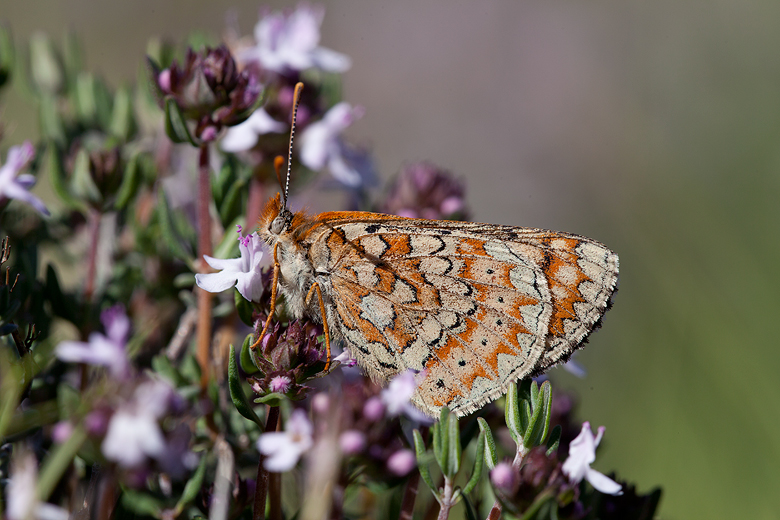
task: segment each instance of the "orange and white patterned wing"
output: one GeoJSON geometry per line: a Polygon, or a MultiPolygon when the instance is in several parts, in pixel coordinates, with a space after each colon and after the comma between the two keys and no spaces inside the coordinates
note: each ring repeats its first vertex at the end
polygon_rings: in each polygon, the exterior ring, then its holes
{"type": "Polygon", "coordinates": [[[444,404],[461,416],[504,394],[509,383],[538,372],[567,357],[591,331],[606,308],[617,279],[617,256],[600,244],[584,237],[540,230],[457,222],[408,219],[368,213],[325,213],[316,219],[326,229],[311,246],[311,256],[324,259],[331,283],[330,291],[334,307],[328,320],[335,324],[361,366],[373,377],[385,380],[409,368],[427,373],[415,396],[414,403],[432,416],[444,404]]]}

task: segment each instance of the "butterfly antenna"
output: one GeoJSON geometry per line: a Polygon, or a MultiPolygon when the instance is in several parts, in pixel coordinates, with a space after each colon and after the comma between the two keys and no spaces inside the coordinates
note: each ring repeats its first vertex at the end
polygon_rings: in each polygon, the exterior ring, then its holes
{"type": "Polygon", "coordinates": [[[291,172],[291,168],[293,145],[298,106],[300,101],[301,94],[304,86],[302,82],[298,82],[295,87],[293,101],[293,108],[292,113],[290,138],[288,151],[286,184],[284,190],[284,206],[286,209],[287,205],[291,172]]]}

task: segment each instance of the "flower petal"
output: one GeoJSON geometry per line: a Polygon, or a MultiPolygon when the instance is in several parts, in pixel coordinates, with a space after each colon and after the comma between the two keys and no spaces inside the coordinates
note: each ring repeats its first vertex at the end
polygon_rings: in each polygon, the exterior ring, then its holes
{"type": "Polygon", "coordinates": [[[586,476],[588,481],[594,488],[602,493],[612,495],[622,495],[623,493],[621,485],[605,475],[593,469],[588,469],[586,476]]]}
{"type": "Polygon", "coordinates": [[[208,292],[217,293],[231,288],[237,284],[238,277],[236,272],[223,271],[218,273],[196,274],[195,279],[198,286],[208,292]]]}

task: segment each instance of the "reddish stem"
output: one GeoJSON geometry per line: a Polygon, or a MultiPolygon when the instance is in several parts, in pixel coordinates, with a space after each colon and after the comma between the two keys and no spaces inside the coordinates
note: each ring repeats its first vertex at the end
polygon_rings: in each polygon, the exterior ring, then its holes
{"type": "MultiPolygon", "coordinates": [[[[203,143],[200,147],[199,162],[197,218],[198,226],[198,262],[203,262],[203,255],[212,255],[210,206],[211,198],[211,189],[209,165],[209,151],[208,144],[203,143]]],[[[197,327],[197,358],[201,371],[201,388],[205,390],[209,379],[211,331],[211,306],[212,294],[198,287],[197,292],[198,318],[197,327]]]]}
{"type": "Polygon", "coordinates": [[[97,264],[97,257],[100,234],[101,213],[91,207],[87,216],[88,226],[90,238],[90,244],[84,294],[84,301],[88,303],[91,301],[95,288],[95,283],[97,264]]]}

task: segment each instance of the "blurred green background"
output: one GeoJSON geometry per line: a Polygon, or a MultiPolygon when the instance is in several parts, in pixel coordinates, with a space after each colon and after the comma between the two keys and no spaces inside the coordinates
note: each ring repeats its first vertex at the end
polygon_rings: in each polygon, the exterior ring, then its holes
{"type": "MultiPolygon", "coordinates": [[[[780,315],[780,3],[771,1],[499,1],[405,0],[386,2],[344,0],[327,3],[322,44],[353,57],[353,68],[345,75],[344,98],[366,107],[367,115],[350,130],[353,140],[373,146],[382,176],[387,180],[406,161],[428,159],[466,178],[475,220],[577,232],[601,240],[621,255],[621,283],[615,306],[578,360],[589,370],[581,381],[556,368],[557,387],[575,389],[581,397],[580,417],[608,428],[595,468],[636,482],[642,492],[663,485],[661,518],[779,518],[780,499],[780,378],[777,373],[780,315]]],[[[181,42],[191,31],[222,34],[231,8],[244,34],[250,34],[261,5],[255,2],[159,1],[109,2],[89,1],[1,0],[0,18],[11,25],[19,45],[38,29],[59,38],[70,28],[82,38],[90,68],[103,74],[113,87],[134,80],[149,37],[159,35],[181,42]]],[[[34,111],[13,91],[0,100],[6,132],[3,148],[35,135],[34,111]]],[[[293,3],[267,2],[268,7],[280,8],[293,3]]]]}

